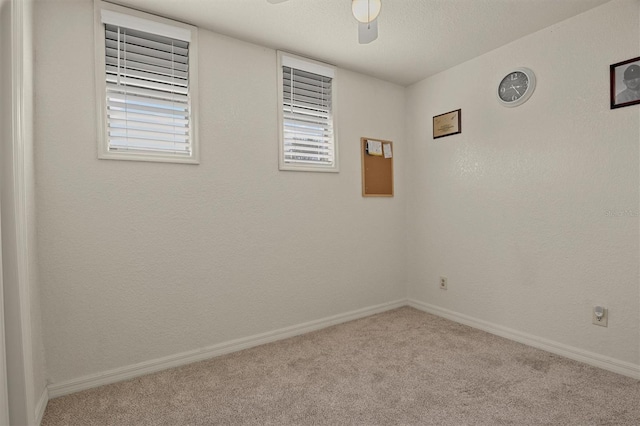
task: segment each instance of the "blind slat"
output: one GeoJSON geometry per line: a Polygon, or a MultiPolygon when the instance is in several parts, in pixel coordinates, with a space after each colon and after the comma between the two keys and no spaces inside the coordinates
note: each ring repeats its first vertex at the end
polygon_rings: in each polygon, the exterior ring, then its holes
{"type": "Polygon", "coordinates": [[[189,120],[178,116],[156,116],[148,114],[141,114],[121,109],[114,109],[108,109],[107,116],[109,120],[121,120],[133,123],[145,123],[151,125],[158,125],[179,126],[188,127],[189,123],[189,120]]]}
{"type": "MultiPolygon", "coordinates": [[[[188,79],[188,72],[175,68],[173,69],[140,62],[128,59],[127,64],[128,69],[149,72],[161,75],[171,76],[175,76],[177,78],[188,79]]],[[[118,64],[118,58],[116,57],[109,56],[105,58],[107,67],[109,66],[117,68],[118,64]]]]}
{"type": "Polygon", "coordinates": [[[115,119],[109,119],[110,128],[115,129],[128,129],[146,131],[158,133],[174,134],[186,135],[189,131],[188,127],[181,125],[175,125],[161,124],[137,122],[129,120],[115,119]]]}
{"type": "Polygon", "coordinates": [[[107,85],[107,96],[109,101],[116,102],[126,102],[131,105],[138,105],[151,107],[178,112],[187,110],[189,106],[189,100],[187,96],[183,95],[150,90],[142,88],[138,88],[122,86],[119,86],[115,85],[107,85]]]}
{"type": "Polygon", "coordinates": [[[310,72],[284,66],[283,69],[283,74],[285,77],[293,75],[299,78],[306,79],[306,81],[313,81],[317,82],[316,84],[326,83],[330,83],[332,81],[332,77],[316,74],[310,72]]]}
{"type": "MultiPolygon", "coordinates": [[[[108,73],[106,75],[106,81],[118,87],[115,92],[127,90],[132,93],[136,89],[145,89],[150,90],[149,96],[154,97],[158,96],[161,94],[167,94],[188,95],[188,87],[179,86],[177,85],[165,84],[151,80],[127,77],[123,75],[118,76],[108,73]],[[127,87],[130,89],[121,89],[127,87]]],[[[138,90],[137,94],[142,94],[142,92],[138,90]]]]}
{"type": "Polygon", "coordinates": [[[143,153],[170,153],[187,156],[191,155],[191,150],[188,145],[182,146],[164,146],[157,144],[150,143],[147,141],[137,141],[136,145],[129,144],[132,141],[120,139],[112,139],[110,146],[111,150],[119,152],[121,151],[143,153]]]}
{"type": "Polygon", "coordinates": [[[330,136],[332,133],[332,128],[323,125],[322,123],[319,125],[316,123],[305,121],[286,119],[282,130],[294,132],[301,132],[309,134],[318,135],[325,135],[330,136]]]}
{"type": "MultiPolygon", "coordinates": [[[[188,79],[176,76],[172,76],[167,74],[162,74],[140,70],[134,68],[120,69],[116,66],[108,65],[106,67],[107,74],[111,76],[111,82],[116,83],[118,82],[118,77],[124,77],[132,79],[134,83],[140,80],[153,82],[165,85],[167,86],[166,92],[167,91],[171,92],[173,87],[176,86],[180,88],[186,88],[188,85],[188,79]]],[[[120,84],[127,84],[127,81],[120,81],[120,84]]]]}
{"type": "Polygon", "coordinates": [[[330,118],[330,114],[315,113],[317,114],[309,113],[291,113],[287,111],[283,113],[285,120],[297,121],[304,122],[319,124],[325,123],[330,118]]]}
{"type": "Polygon", "coordinates": [[[129,55],[134,55],[150,58],[155,58],[162,59],[171,63],[175,63],[188,64],[188,56],[181,55],[174,51],[167,51],[149,48],[130,43],[128,39],[129,37],[125,35],[121,35],[120,41],[116,40],[106,40],[106,47],[111,50],[108,52],[118,52],[118,42],[120,47],[119,49],[121,57],[126,57],[129,55]]]}
{"type": "Polygon", "coordinates": [[[147,116],[149,120],[165,121],[170,120],[189,120],[189,112],[185,111],[181,113],[176,112],[172,113],[166,110],[149,107],[134,105],[130,105],[122,103],[109,103],[107,106],[107,116],[111,116],[115,114],[126,114],[124,115],[135,114],[137,121],[142,115],[147,116]]]}
{"type": "MultiPolygon", "coordinates": [[[[135,31],[129,29],[127,32],[127,43],[157,50],[160,50],[168,52],[173,52],[182,56],[188,56],[188,45],[182,46],[174,40],[167,38],[163,40],[158,39],[154,40],[147,37],[137,37],[135,31]]],[[[118,41],[118,35],[117,26],[106,26],[105,36],[106,40],[111,40],[118,41]]]]}
{"type": "Polygon", "coordinates": [[[165,142],[188,143],[189,133],[179,134],[173,132],[169,133],[165,132],[149,131],[137,130],[130,127],[123,128],[111,127],[109,133],[113,137],[119,137],[134,138],[154,141],[159,142],[165,142]]]}
{"type": "Polygon", "coordinates": [[[327,112],[331,109],[331,104],[330,100],[294,94],[293,95],[285,93],[286,97],[283,102],[283,106],[292,109],[297,108],[327,112]]]}
{"type": "MultiPolygon", "coordinates": [[[[175,62],[152,56],[147,56],[129,52],[126,56],[126,60],[129,61],[129,60],[144,64],[149,64],[165,68],[170,70],[175,68],[181,71],[188,71],[188,65],[180,62],[175,62]]],[[[124,52],[120,51],[120,56],[118,56],[118,49],[106,48],[105,54],[105,58],[109,57],[124,60],[125,58],[124,52]]]]}
{"type": "Polygon", "coordinates": [[[285,132],[284,139],[285,137],[285,141],[294,140],[305,141],[310,144],[312,143],[320,147],[323,146],[328,146],[331,139],[330,137],[312,137],[314,138],[307,137],[298,133],[285,132]]]}
{"type": "MultiPolygon", "coordinates": [[[[329,83],[325,83],[321,85],[313,84],[317,82],[306,79],[302,82],[300,78],[296,78],[295,83],[296,87],[315,93],[321,93],[326,95],[330,95],[330,91],[331,92],[329,83]],[[304,82],[309,81],[309,83],[304,82]]],[[[290,81],[285,78],[285,82],[290,83],[286,85],[291,87],[290,81]]]]}
{"type": "Polygon", "coordinates": [[[333,151],[328,149],[318,149],[318,147],[301,144],[285,143],[285,150],[289,149],[291,150],[295,150],[295,152],[300,153],[304,152],[311,153],[314,155],[321,155],[330,156],[333,151]]]}
{"type": "Polygon", "coordinates": [[[284,130],[288,130],[292,132],[299,132],[308,134],[323,135],[327,134],[328,135],[332,133],[332,128],[328,124],[324,123],[320,125],[301,121],[286,120],[284,124],[284,130]]]}
{"type": "Polygon", "coordinates": [[[128,147],[134,149],[141,146],[150,147],[156,147],[160,149],[182,150],[184,151],[189,149],[190,145],[188,142],[176,140],[177,141],[159,140],[127,136],[120,133],[114,133],[112,141],[122,147],[128,147]]]}

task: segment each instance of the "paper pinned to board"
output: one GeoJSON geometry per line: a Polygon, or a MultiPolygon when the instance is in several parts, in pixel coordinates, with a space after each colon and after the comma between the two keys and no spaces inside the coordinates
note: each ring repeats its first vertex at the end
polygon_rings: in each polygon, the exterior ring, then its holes
{"type": "Polygon", "coordinates": [[[384,158],[392,158],[392,148],[390,143],[384,143],[383,146],[384,158]]]}
{"type": "Polygon", "coordinates": [[[367,140],[367,152],[369,155],[378,156],[383,156],[383,151],[382,142],[373,140],[367,140]]]}

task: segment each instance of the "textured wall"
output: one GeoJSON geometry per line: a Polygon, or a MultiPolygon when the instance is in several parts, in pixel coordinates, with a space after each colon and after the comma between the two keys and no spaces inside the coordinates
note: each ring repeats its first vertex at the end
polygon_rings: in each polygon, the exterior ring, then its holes
{"type": "Polygon", "coordinates": [[[276,52],[202,30],[199,34],[199,60],[201,164],[197,166],[104,160],[97,160],[94,76],[93,7],[92,1],[41,2],[36,9],[36,156],[40,273],[43,289],[43,316],[48,372],[54,383],[395,300],[404,297],[405,260],[404,103],[404,88],[350,72],[338,70],[340,173],[278,172],[276,72],[276,52]],[[361,194],[359,139],[362,135],[396,141],[396,197],[389,199],[362,199],[361,194]],[[57,45],[75,53],[62,60],[57,45]]]}
{"type": "Polygon", "coordinates": [[[474,318],[634,364],[640,364],[639,219],[639,106],[609,110],[609,65],[639,55],[639,1],[621,0],[612,2],[527,37],[409,87],[407,93],[408,188],[409,258],[409,297],[474,318]],[[532,68],[539,82],[531,100],[518,108],[505,108],[498,105],[494,91],[502,75],[518,65],[532,68]],[[462,135],[432,140],[431,117],[457,108],[462,108],[462,135]],[[598,303],[610,309],[609,328],[591,325],[591,308],[598,303]],[[438,290],[438,276],[448,276],[448,291],[438,290]]]}
{"type": "Polygon", "coordinates": [[[638,216],[607,216],[607,212],[638,211],[639,107],[608,110],[608,64],[638,55],[638,0],[619,0],[530,36],[408,88],[402,88],[341,69],[339,75],[340,174],[277,172],[276,70],[275,51],[205,31],[200,31],[200,166],[96,160],[92,1],[39,2],[36,11],[36,153],[39,255],[48,374],[54,383],[402,298],[408,273],[410,297],[499,325],[633,363],[639,358],[638,216]],[[359,136],[373,136],[395,141],[396,195],[393,199],[361,199],[359,136]],[[534,97],[517,109],[499,107],[493,91],[502,73],[515,66],[530,66],[540,79],[534,97]],[[435,141],[431,140],[431,116],[458,108],[463,110],[463,134],[435,141]],[[608,329],[590,325],[591,305],[602,303],[611,310],[608,329]],[[436,289],[439,274],[449,276],[448,292],[436,289]],[[61,61],[56,45],[78,53],[61,61]]]}

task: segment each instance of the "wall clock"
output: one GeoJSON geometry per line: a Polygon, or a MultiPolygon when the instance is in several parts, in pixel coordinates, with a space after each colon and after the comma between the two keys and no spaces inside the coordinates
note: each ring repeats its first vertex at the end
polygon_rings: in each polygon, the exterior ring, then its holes
{"type": "Polygon", "coordinates": [[[536,83],[536,78],[534,73],[531,69],[520,67],[512,70],[499,82],[497,89],[497,96],[501,105],[508,107],[513,107],[521,105],[530,98],[535,89],[536,83]]]}

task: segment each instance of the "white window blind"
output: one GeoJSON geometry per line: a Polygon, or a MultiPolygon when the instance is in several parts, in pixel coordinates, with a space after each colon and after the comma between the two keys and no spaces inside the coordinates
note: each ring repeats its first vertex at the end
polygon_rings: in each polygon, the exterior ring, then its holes
{"type": "Polygon", "coordinates": [[[189,158],[192,154],[191,109],[189,88],[189,41],[181,40],[108,23],[104,24],[105,43],[106,113],[108,152],[125,152],[145,154],[167,154],[189,158]]]}
{"type": "Polygon", "coordinates": [[[333,119],[333,71],[329,69],[321,74],[323,67],[311,64],[304,69],[300,69],[294,65],[304,63],[299,60],[289,60],[285,57],[282,63],[282,106],[283,112],[282,127],[283,161],[285,165],[294,165],[327,168],[335,167],[336,158],[333,119]]]}

